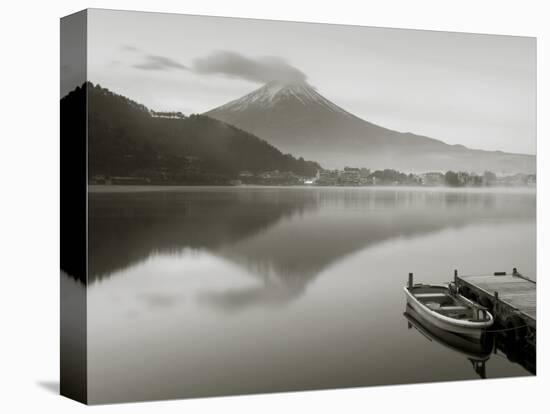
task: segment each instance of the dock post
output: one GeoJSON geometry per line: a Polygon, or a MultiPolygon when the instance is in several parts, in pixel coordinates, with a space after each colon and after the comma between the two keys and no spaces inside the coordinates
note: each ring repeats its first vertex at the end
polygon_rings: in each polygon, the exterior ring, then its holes
{"type": "Polygon", "coordinates": [[[456,268],[454,271],[454,281],[455,285],[457,285],[458,271],[456,268]]]}
{"type": "MultiPolygon", "coordinates": [[[[493,312],[496,314],[497,312],[497,307],[499,300],[499,295],[497,291],[495,291],[494,294],[495,304],[494,302],[493,312]]],[[[492,316],[496,317],[496,315],[495,315],[492,316]]]]}
{"type": "Polygon", "coordinates": [[[411,288],[413,287],[413,273],[409,273],[408,278],[408,287],[411,288]]]}

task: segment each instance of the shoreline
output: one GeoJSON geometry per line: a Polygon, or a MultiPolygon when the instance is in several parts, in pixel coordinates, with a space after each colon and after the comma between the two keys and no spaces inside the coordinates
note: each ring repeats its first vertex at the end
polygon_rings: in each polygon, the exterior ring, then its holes
{"type": "Polygon", "coordinates": [[[258,189],[303,190],[307,191],[320,190],[329,190],[384,191],[413,191],[463,193],[497,193],[502,192],[522,194],[531,194],[536,195],[536,186],[531,187],[527,186],[509,187],[502,186],[486,187],[459,187],[437,186],[329,186],[299,185],[285,186],[263,185],[241,185],[237,186],[217,185],[107,185],[89,184],[87,187],[87,193],[120,193],[143,192],[153,192],[190,191],[194,190],[199,191],[209,191],[220,190],[229,191],[251,189],[249,190],[258,189]]]}

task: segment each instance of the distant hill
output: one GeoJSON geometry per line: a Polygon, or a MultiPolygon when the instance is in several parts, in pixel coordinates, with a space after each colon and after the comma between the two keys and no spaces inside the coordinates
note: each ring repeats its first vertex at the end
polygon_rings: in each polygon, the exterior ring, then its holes
{"type": "Polygon", "coordinates": [[[77,88],[61,100],[62,130],[66,135],[71,133],[71,120],[76,107],[73,103],[87,93],[88,109],[88,154],[89,176],[101,175],[118,176],[151,176],[167,174],[185,181],[186,176],[191,177],[201,176],[204,181],[207,174],[217,177],[232,177],[244,170],[255,172],[270,170],[290,171],[298,175],[313,176],[320,167],[317,163],[295,158],[291,155],[285,154],[262,139],[223,122],[201,115],[193,115],[186,117],[181,114],[159,113],[151,111],[144,106],[92,83],[87,83],[85,87],[77,88]]]}
{"type": "Polygon", "coordinates": [[[272,82],[242,97],[203,114],[228,123],[262,137],[282,150],[319,161],[326,168],[341,168],[345,166],[367,167],[373,169],[390,168],[408,172],[444,171],[448,170],[482,172],[486,170],[505,173],[535,173],[535,156],[494,151],[475,150],[459,145],[451,145],[439,140],[410,133],[402,133],[390,130],[366,121],[348,112],[327,99],[306,82],[287,84],[272,82]]]}

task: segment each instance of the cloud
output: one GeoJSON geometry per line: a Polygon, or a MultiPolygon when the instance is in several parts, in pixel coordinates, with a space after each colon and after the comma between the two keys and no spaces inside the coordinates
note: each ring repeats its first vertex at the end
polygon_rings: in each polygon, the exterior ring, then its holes
{"type": "Polygon", "coordinates": [[[254,82],[265,83],[272,81],[287,83],[303,82],[307,79],[306,75],[283,59],[278,57],[262,57],[254,59],[246,57],[237,53],[228,51],[217,51],[203,58],[199,58],[194,61],[192,68],[195,72],[203,74],[217,74],[224,75],[231,78],[236,78],[254,82]]]}
{"type": "Polygon", "coordinates": [[[141,51],[140,49],[136,47],[131,45],[125,44],[126,45],[122,45],[120,49],[123,51],[135,52],[139,52],[141,51]]]}
{"type": "Polygon", "coordinates": [[[150,71],[181,70],[189,70],[199,74],[212,75],[222,75],[232,78],[245,80],[260,83],[267,83],[273,81],[285,83],[305,82],[307,77],[302,71],[291,65],[285,60],[279,57],[268,56],[256,58],[249,58],[238,53],[224,50],[214,52],[202,58],[195,59],[191,68],[171,58],[159,55],[144,53],[138,48],[131,45],[123,45],[120,49],[129,52],[138,53],[142,55],[141,61],[132,65],[133,68],[150,71]]]}
{"type": "Polygon", "coordinates": [[[164,56],[148,54],[143,57],[143,61],[137,64],[133,65],[133,67],[138,69],[145,70],[170,70],[174,69],[183,70],[188,70],[188,67],[170,58],[164,56]]]}

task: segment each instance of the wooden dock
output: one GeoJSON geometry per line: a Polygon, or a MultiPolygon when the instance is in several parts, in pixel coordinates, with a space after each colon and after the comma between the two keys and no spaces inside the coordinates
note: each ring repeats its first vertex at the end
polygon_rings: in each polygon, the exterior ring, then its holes
{"type": "Polygon", "coordinates": [[[509,360],[519,363],[532,373],[536,373],[536,282],[522,275],[514,268],[511,273],[497,272],[491,275],[459,275],[455,269],[454,287],[459,293],[475,302],[490,311],[495,319],[495,323],[490,331],[495,334],[495,350],[499,349],[504,352],[509,360]]]}
{"type": "Polygon", "coordinates": [[[460,275],[455,271],[454,285],[461,294],[489,310],[493,315],[498,326],[504,329],[509,339],[519,342],[526,341],[534,345],[536,340],[536,282],[522,275],[514,268],[511,273],[497,272],[491,275],[460,275]]]}
{"type": "Polygon", "coordinates": [[[536,325],[536,282],[524,277],[517,272],[509,274],[502,272],[498,272],[492,275],[485,275],[457,276],[457,286],[468,287],[470,291],[477,297],[479,303],[484,306],[493,307],[496,301],[507,307],[512,311],[520,314],[534,326],[536,325]]]}

